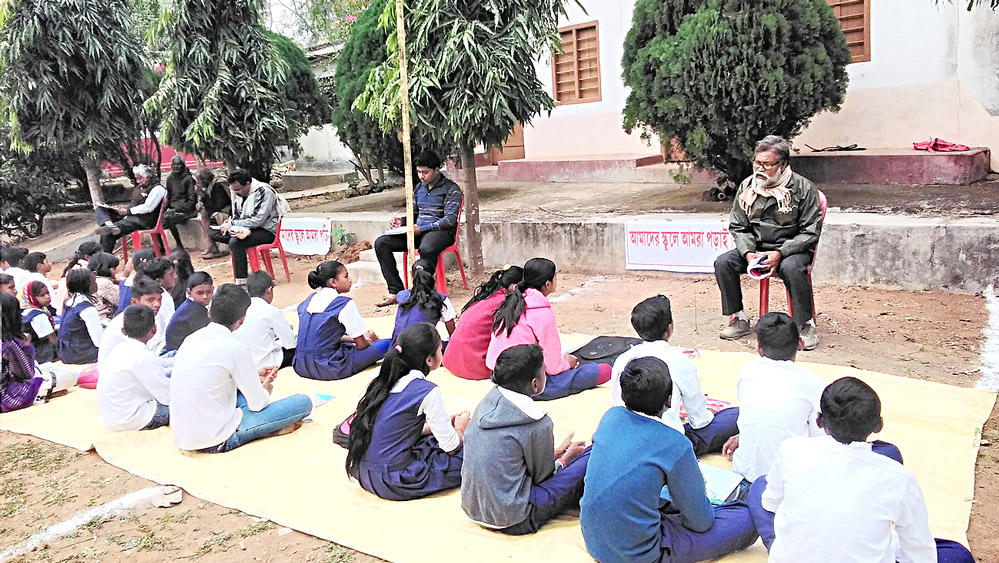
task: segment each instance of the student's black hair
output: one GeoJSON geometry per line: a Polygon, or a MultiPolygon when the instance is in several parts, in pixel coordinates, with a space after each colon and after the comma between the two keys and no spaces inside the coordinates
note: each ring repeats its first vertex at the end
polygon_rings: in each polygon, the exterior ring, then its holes
{"type": "Polygon", "coordinates": [[[251,297],[262,297],[268,289],[274,286],[274,280],[266,271],[258,270],[248,275],[246,282],[246,289],[251,297]]]}
{"type": "Polygon", "coordinates": [[[0,326],[0,331],[2,331],[2,341],[10,341],[21,337],[23,333],[23,327],[20,307],[17,298],[7,293],[0,293],[0,326]]]}
{"type": "Polygon", "coordinates": [[[155,253],[149,249],[141,249],[134,252],[131,261],[134,272],[140,272],[141,265],[143,265],[155,257],[155,253]]]}
{"type": "Polygon", "coordinates": [[[663,295],[658,295],[646,299],[639,303],[633,308],[631,316],[631,324],[639,336],[644,340],[649,341],[662,340],[673,321],[670,299],[663,295]]]}
{"type": "Polygon", "coordinates": [[[67,264],[62,273],[62,277],[65,278],[69,271],[78,265],[81,260],[87,259],[102,251],[101,245],[95,241],[86,241],[81,243],[74,255],[67,264]]]}
{"type": "Polygon", "coordinates": [[[632,359],[625,367],[620,377],[622,399],[629,410],[651,416],[659,416],[667,406],[667,402],[672,393],[673,385],[667,364],[658,358],[649,356],[632,359]]]}
{"type": "Polygon", "coordinates": [[[523,267],[508,265],[502,269],[495,271],[487,281],[479,286],[470,300],[466,303],[462,309],[463,312],[476,302],[486,299],[501,289],[505,289],[512,285],[520,283],[523,279],[523,267]]]}
{"type": "Polygon", "coordinates": [[[80,268],[76,268],[67,273],[66,283],[68,294],[80,293],[89,297],[92,295],[92,285],[95,279],[94,273],[88,269],[80,268]]]}
{"type": "Polygon", "coordinates": [[[32,273],[37,273],[38,266],[44,262],[47,258],[46,254],[41,252],[32,252],[27,254],[22,261],[24,269],[32,273]]]}
{"type": "Polygon", "coordinates": [[[409,299],[398,307],[404,311],[408,311],[417,306],[427,314],[439,317],[443,314],[444,306],[444,300],[437,291],[435,276],[420,264],[416,264],[413,269],[412,276],[412,282],[409,299]]]}
{"type": "Polygon", "coordinates": [[[242,169],[236,169],[228,175],[227,179],[228,183],[233,184],[231,183],[246,184],[252,182],[252,176],[248,170],[242,169]]]}
{"type": "Polygon", "coordinates": [[[760,318],[755,328],[758,345],[766,357],[775,360],[794,360],[798,349],[800,336],[799,330],[791,317],[784,313],[771,312],[760,318]]]}
{"type": "Polygon", "coordinates": [[[148,295],[162,295],[162,288],[157,281],[139,273],[133,280],[131,295],[132,300],[148,295]]]}
{"type": "Polygon", "coordinates": [[[519,282],[514,290],[509,292],[504,300],[494,312],[492,328],[494,333],[506,331],[508,337],[527,308],[523,293],[528,289],[539,289],[555,277],[556,269],[554,262],[545,258],[533,258],[528,260],[523,269],[523,279],[519,282]]]}
{"type": "Polygon", "coordinates": [[[845,444],[866,441],[871,433],[877,431],[881,421],[881,403],[878,395],[870,386],[861,380],[853,377],[843,377],[830,384],[823,390],[820,401],[820,412],[824,428],[838,441],[845,444]]]}
{"type": "Polygon", "coordinates": [[[244,317],[250,304],[250,297],[244,289],[234,284],[222,284],[214,293],[209,311],[209,315],[212,321],[227,327],[231,326],[244,317]]]}
{"type": "Polygon", "coordinates": [[[146,336],[155,324],[155,315],[150,307],[143,305],[137,305],[129,305],[123,312],[123,333],[127,336],[134,339],[138,339],[146,336]]]}
{"type": "Polygon", "coordinates": [[[48,292],[48,288],[45,283],[35,280],[27,283],[26,285],[28,290],[33,297],[38,297],[44,292],[48,292]]]}
{"type": "Polygon", "coordinates": [[[201,285],[213,285],[214,283],[213,278],[207,272],[201,271],[196,271],[191,274],[185,288],[189,290],[201,285]]]}
{"type": "Polygon", "coordinates": [[[407,327],[396,340],[396,344],[388,350],[378,374],[369,384],[358,404],[355,418],[351,425],[348,451],[345,466],[348,476],[356,478],[359,467],[370,445],[375,421],[393,386],[404,376],[413,370],[418,370],[425,374],[429,372],[426,360],[435,354],[440,344],[440,338],[436,328],[426,323],[419,323],[407,327]]]}
{"type": "Polygon", "coordinates": [[[308,284],[310,288],[317,289],[327,287],[329,280],[334,279],[339,276],[341,272],[346,267],[338,261],[324,261],[317,266],[308,276],[308,284]]]}
{"type": "Polygon", "coordinates": [[[110,278],[112,274],[112,270],[117,267],[120,263],[119,259],[113,254],[104,252],[98,252],[89,259],[88,267],[97,277],[106,277],[110,278]]]}
{"type": "Polygon", "coordinates": [[[413,161],[414,167],[424,167],[432,169],[438,169],[442,163],[440,156],[433,151],[429,150],[424,150],[415,157],[413,161]]]}
{"type": "Polygon", "coordinates": [[[2,260],[9,263],[10,267],[21,267],[23,259],[27,256],[28,252],[27,248],[19,247],[9,246],[3,249],[2,260]]]}
{"type": "Polygon", "coordinates": [[[495,368],[490,377],[491,381],[501,387],[523,394],[530,395],[530,384],[544,367],[543,349],[537,344],[522,344],[506,349],[498,356],[495,368]]]}
{"type": "Polygon", "coordinates": [[[0,273],[0,285],[14,284],[14,279],[11,275],[4,273],[0,273]]]}
{"type": "Polygon", "coordinates": [[[179,248],[172,251],[167,258],[174,266],[178,276],[178,283],[183,287],[187,287],[187,281],[195,271],[189,252],[185,249],[179,248]]]}
{"type": "Polygon", "coordinates": [[[169,260],[165,258],[153,258],[142,264],[140,272],[144,275],[158,281],[162,279],[170,270],[175,270],[174,264],[169,260]]]}

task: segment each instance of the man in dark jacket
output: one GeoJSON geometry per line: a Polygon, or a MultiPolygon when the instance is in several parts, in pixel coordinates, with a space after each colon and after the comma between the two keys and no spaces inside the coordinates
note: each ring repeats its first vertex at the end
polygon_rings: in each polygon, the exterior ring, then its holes
{"type": "Polygon", "coordinates": [[[194,187],[194,179],[181,156],[175,155],[171,161],[171,172],[165,185],[168,193],[168,205],[163,215],[163,226],[171,231],[178,248],[184,248],[181,240],[177,226],[196,216],[196,210],[197,198],[194,187]]]}
{"type": "Polygon", "coordinates": [[[751,333],[749,317],[744,310],[740,279],[753,261],[761,260],[755,271],[777,273],[788,289],[794,319],[799,328],[805,351],[813,349],[818,345],[818,336],[813,317],[812,287],[808,274],[822,227],[822,212],[817,190],[812,182],[792,171],[789,163],[790,151],[787,141],[780,137],[771,135],[758,142],[755,148],[753,175],[742,182],[737,190],[730,217],[730,230],[737,248],[719,256],[714,263],[716,278],[722,295],[722,313],[730,317],[729,325],[720,334],[720,338],[732,341],[751,333]]]}

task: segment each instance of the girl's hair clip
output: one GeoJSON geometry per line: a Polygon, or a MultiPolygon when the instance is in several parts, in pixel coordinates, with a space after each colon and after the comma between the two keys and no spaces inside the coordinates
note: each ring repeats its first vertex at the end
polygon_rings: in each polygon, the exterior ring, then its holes
{"type": "Polygon", "coordinates": [[[402,349],[401,345],[398,345],[398,344],[394,346],[394,348],[397,352],[397,353],[401,354],[403,350],[402,349]]]}
{"type": "Polygon", "coordinates": [[[512,264],[506,264],[502,267],[502,271],[504,271],[509,270],[512,266],[512,264]]]}

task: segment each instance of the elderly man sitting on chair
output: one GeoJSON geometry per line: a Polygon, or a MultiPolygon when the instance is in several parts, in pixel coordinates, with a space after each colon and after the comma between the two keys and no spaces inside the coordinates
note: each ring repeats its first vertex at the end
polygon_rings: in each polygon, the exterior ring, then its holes
{"type": "Polygon", "coordinates": [[[818,336],[813,317],[812,288],[808,273],[821,232],[822,212],[817,189],[812,182],[792,171],[789,163],[790,151],[787,141],[780,137],[771,135],[756,143],[752,175],[741,183],[736,193],[730,217],[730,230],[737,248],[719,256],[714,264],[716,278],[721,292],[723,315],[729,316],[729,325],[719,334],[722,339],[735,340],[751,333],[749,318],[744,309],[740,278],[753,261],[761,260],[755,271],[775,273],[786,283],[795,322],[798,326],[805,350],[814,349],[818,344],[818,336]]]}
{"type": "MultiPolygon", "coordinates": [[[[159,218],[160,205],[167,192],[157,179],[155,171],[146,165],[140,164],[132,168],[138,189],[131,200],[131,207],[118,207],[102,204],[95,204],[95,215],[99,226],[94,233],[101,236],[100,243],[104,252],[112,253],[118,239],[135,231],[151,229],[155,227],[159,218]]],[[[159,242],[153,237],[153,244],[159,246],[159,242]]]]}

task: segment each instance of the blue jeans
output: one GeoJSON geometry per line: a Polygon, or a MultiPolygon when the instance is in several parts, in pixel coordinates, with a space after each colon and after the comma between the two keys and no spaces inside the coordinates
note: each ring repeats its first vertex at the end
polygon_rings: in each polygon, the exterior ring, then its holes
{"type": "Polygon", "coordinates": [[[168,406],[161,404],[157,402],[156,410],[150,422],[140,430],[149,430],[168,425],[170,419],[168,406]]]}
{"type": "Polygon", "coordinates": [[[661,563],[688,563],[716,558],[748,547],[754,543],[758,537],[749,509],[745,503],[740,501],[732,501],[714,507],[714,523],[710,529],[703,533],[693,532],[682,525],[682,515],[678,512],[669,511],[670,505],[660,509],[661,515],[662,548],[661,563]]]}
{"type": "Polygon", "coordinates": [[[237,394],[237,407],[242,410],[243,414],[242,420],[236,430],[218,449],[219,453],[232,450],[255,440],[269,436],[270,434],[306,417],[312,411],[312,402],[306,395],[298,394],[274,402],[257,412],[250,410],[245,399],[241,394],[237,394]]]}

